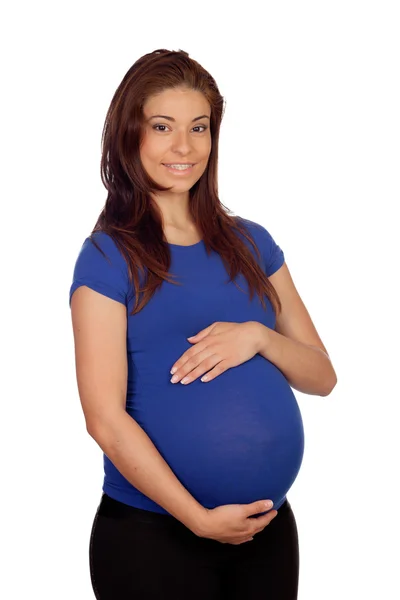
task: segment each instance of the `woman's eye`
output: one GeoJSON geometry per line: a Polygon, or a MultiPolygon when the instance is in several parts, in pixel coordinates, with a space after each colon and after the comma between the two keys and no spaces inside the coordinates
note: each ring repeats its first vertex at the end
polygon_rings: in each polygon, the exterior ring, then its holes
{"type": "MultiPolygon", "coordinates": [[[[158,127],[165,128],[166,128],[166,126],[161,124],[156,124],[158,125],[154,125],[153,128],[154,129],[158,131],[164,132],[165,131],[164,129],[162,130],[157,129],[158,127]]],[[[199,132],[200,133],[201,133],[207,129],[207,126],[201,125],[200,125],[193,128],[194,129],[202,128],[204,130],[199,132]]]]}

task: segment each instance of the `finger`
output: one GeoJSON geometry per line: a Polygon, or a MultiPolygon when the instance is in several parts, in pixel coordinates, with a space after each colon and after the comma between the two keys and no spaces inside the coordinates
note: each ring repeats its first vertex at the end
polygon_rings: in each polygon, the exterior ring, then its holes
{"type": "Polygon", "coordinates": [[[277,516],[278,512],[278,511],[275,510],[262,517],[259,517],[251,520],[254,521],[254,527],[255,527],[252,532],[253,535],[262,531],[265,527],[269,525],[273,519],[277,516]]]}
{"type": "Polygon", "coordinates": [[[229,368],[229,364],[228,360],[224,359],[219,362],[214,368],[201,378],[201,381],[205,382],[206,381],[210,381],[214,379],[220,375],[224,372],[229,368]]]}
{"type": "MultiPolygon", "coordinates": [[[[190,349],[184,352],[179,359],[175,362],[170,371],[172,375],[176,374],[183,366],[185,366],[188,361],[195,356],[205,348],[204,344],[200,345],[200,344],[190,348],[190,349]]],[[[182,377],[182,372],[181,375],[182,377]]]]}
{"type": "Polygon", "coordinates": [[[264,524],[262,523],[268,524],[275,518],[278,513],[279,512],[275,510],[271,510],[266,514],[261,516],[254,519],[253,520],[255,525],[258,526],[258,525],[262,526],[264,524]]]}
{"type": "Polygon", "coordinates": [[[208,335],[216,325],[218,323],[214,323],[202,330],[193,336],[187,338],[187,340],[192,341],[190,342],[195,342],[199,341],[208,335]]]}
{"type": "Polygon", "coordinates": [[[216,365],[220,359],[217,355],[211,355],[204,360],[196,367],[186,375],[182,378],[181,383],[186,384],[190,383],[206,373],[216,365]]]}
{"type": "MultiPolygon", "coordinates": [[[[198,368],[200,363],[209,357],[213,355],[211,347],[207,347],[202,350],[201,349],[196,353],[191,355],[180,367],[171,378],[171,383],[176,383],[184,378],[190,374],[194,369],[198,368]]],[[[214,367],[215,362],[211,363],[209,368],[214,367]]],[[[201,372],[203,373],[208,369],[206,369],[201,372]]],[[[189,382],[189,379],[184,383],[189,382]]],[[[179,362],[182,360],[181,358],[179,362]]]]}
{"type": "Polygon", "coordinates": [[[248,542],[254,539],[252,538],[254,537],[249,537],[251,538],[247,538],[244,540],[242,540],[234,542],[230,542],[230,544],[235,545],[240,545],[246,542],[248,542]]]}
{"type": "Polygon", "coordinates": [[[262,513],[272,508],[273,504],[271,500],[259,500],[246,505],[244,505],[246,516],[249,516],[262,513]]]}

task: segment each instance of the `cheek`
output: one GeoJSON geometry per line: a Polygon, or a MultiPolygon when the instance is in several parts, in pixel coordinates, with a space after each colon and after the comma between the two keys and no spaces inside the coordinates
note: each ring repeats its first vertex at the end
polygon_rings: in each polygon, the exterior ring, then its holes
{"type": "Polygon", "coordinates": [[[161,149],[159,145],[152,144],[150,139],[146,138],[143,142],[140,149],[140,153],[141,159],[143,164],[150,164],[155,162],[159,162],[160,153],[161,149]]]}
{"type": "Polygon", "coordinates": [[[212,140],[213,139],[209,138],[206,143],[205,146],[205,152],[209,155],[211,153],[212,145],[212,140]]]}
{"type": "Polygon", "coordinates": [[[162,145],[154,136],[152,131],[146,131],[142,140],[140,149],[143,156],[150,160],[157,156],[159,152],[162,145]]]}

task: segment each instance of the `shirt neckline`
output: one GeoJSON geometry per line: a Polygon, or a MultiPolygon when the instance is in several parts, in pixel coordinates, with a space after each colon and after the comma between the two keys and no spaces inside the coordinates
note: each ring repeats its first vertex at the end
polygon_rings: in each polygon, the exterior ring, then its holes
{"type": "Polygon", "coordinates": [[[168,242],[168,246],[172,248],[183,249],[185,249],[194,248],[203,244],[203,240],[200,240],[200,241],[194,244],[188,245],[183,245],[173,244],[168,242]]]}

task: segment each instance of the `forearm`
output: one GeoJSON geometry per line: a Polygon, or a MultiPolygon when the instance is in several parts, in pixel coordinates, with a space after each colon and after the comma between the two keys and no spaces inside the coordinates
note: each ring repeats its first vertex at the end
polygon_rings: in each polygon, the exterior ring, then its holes
{"type": "Polygon", "coordinates": [[[206,509],[199,503],[194,498],[181,483],[161,455],[149,437],[139,424],[124,411],[120,411],[114,416],[107,415],[107,422],[102,425],[98,423],[88,431],[115,466],[130,483],[148,497],[162,507],[196,534],[198,534],[206,509]]]}
{"type": "Polygon", "coordinates": [[[335,386],[337,378],[329,357],[322,349],[293,340],[258,322],[258,331],[259,337],[258,352],[282,371],[289,383],[293,388],[305,394],[327,396],[335,386]]]}

